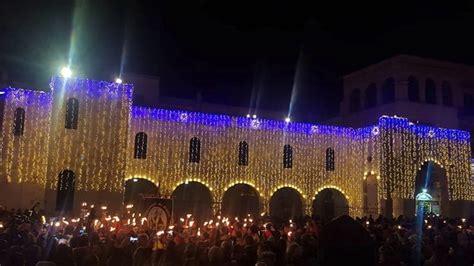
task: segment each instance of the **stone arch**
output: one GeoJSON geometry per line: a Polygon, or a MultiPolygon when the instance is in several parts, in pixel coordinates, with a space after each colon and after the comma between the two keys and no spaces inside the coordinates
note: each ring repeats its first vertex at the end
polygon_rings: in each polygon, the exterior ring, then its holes
{"type": "Polygon", "coordinates": [[[334,187],[326,187],[319,191],[315,196],[312,205],[312,214],[317,217],[321,219],[323,223],[327,223],[333,219],[342,215],[349,215],[349,204],[348,200],[345,195],[342,191],[334,187]]]}
{"type": "Polygon", "coordinates": [[[434,81],[430,78],[427,78],[425,81],[425,101],[426,103],[435,104],[437,103],[437,96],[436,85],[434,81]]]}
{"type": "Polygon", "coordinates": [[[304,199],[300,192],[296,189],[291,187],[286,186],[278,189],[273,193],[270,199],[269,206],[269,212],[271,217],[278,220],[286,221],[289,219],[296,219],[301,218],[304,214],[303,206],[304,204],[304,199]]]}
{"type": "Polygon", "coordinates": [[[203,183],[196,181],[187,181],[180,184],[172,191],[173,210],[172,210],[174,219],[184,218],[187,214],[191,214],[194,219],[200,222],[205,220],[212,216],[213,197],[211,189],[203,183]]]}
{"type": "Polygon", "coordinates": [[[420,101],[420,97],[419,84],[418,79],[414,76],[409,76],[407,80],[407,93],[409,101],[415,102],[419,102],[420,101]]]}
{"type": "MultiPolygon", "coordinates": [[[[422,207],[426,207],[423,211],[446,215],[449,210],[449,188],[447,171],[441,165],[434,161],[428,160],[423,163],[416,173],[415,178],[415,189],[413,197],[416,199],[417,195],[424,192],[429,194],[432,198],[429,202],[425,202],[422,207]]],[[[417,202],[416,204],[417,208],[417,212],[419,211],[417,202]]]]}
{"type": "Polygon", "coordinates": [[[395,101],[395,81],[393,77],[390,77],[385,80],[382,87],[382,103],[385,104],[391,103],[395,101]]]}
{"type": "Polygon", "coordinates": [[[355,112],[360,110],[361,106],[361,93],[360,89],[355,89],[350,93],[349,100],[349,111],[351,112],[355,112]]]}
{"type": "Polygon", "coordinates": [[[132,203],[136,210],[143,211],[148,207],[143,199],[143,196],[148,195],[157,195],[158,191],[158,187],[150,180],[143,178],[135,177],[137,178],[131,178],[125,181],[124,186],[123,204],[128,205],[132,203]]]}
{"type": "Polygon", "coordinates": [[[257,217],[260,213],[262,201],[259,193],[257,189],[250,184],[242,183],[238,183],[231,186],[224,192],[222,200],[222,213],[224,216],[235,217],[243,217],[249,214],[254,217],[257,217]]]}
{"type": "Polygon", "coordinates": [[[363,183],[363,207],[365,215],[369,216],[370,215],[376,216],[379,212],[379,205],[378,198],[379,192],[377,176],[374,172],[365,173],[363,183]]]}
{"type": "Polygon", "coordinates": [[[377,92],[377,88],[375,83],[370,83],[366,90],[365,97],[365,106],[364,106],[366,109],[374,107],[377,105],[377,96],[378,98],[377,92]]]}

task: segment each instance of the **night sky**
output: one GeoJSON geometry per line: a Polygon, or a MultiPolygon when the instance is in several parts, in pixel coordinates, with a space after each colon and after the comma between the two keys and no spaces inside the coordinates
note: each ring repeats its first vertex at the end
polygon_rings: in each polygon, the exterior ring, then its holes
{"type": "Polygon", "coordinates": [[[377,4],[363,4],[359,1],[314,4],[327,1],[288,1],[285,5],[275,1],[211,1],[202,0],[186,1],[80,1],[54,0],[8,1],[0,0],[0,68],[8,72],[10,79],[27,82],[32,86],[47,87],[50,76],[58,72],[59,66],[66,64],[71,57],[71,66],[76,75],[109,80],[120,71],[160,76],[162,95],[191,98],[200,90],[205,101],[219,103],[277,110],[288,112],[291,103],[292,117],[297,120],[316,121],[335,114],[341,97],[341,75],[397,54],[403,53],[474,64],[474,42],[473,33],[474,19],[473,4],[458,2],[410,1],[391,4],[381,1],[377,4]]]}

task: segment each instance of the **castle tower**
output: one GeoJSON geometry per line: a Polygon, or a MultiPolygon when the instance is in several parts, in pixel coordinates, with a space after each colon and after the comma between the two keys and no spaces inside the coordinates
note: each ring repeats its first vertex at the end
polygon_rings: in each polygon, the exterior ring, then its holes
{"type": "Polygon", "coordinates": [[[52,106],[46,188],[45,193],[45,205],[47,210],[66,211],[78,210],[83,202],[95,203],[109,206],[109,208],[116,209],[121,205],[123,182],[125,166],[128,127],[132,93],[133,89],[132,85],[82,79],[66,79],[55,77],[51,81],[52,95],[52,106]]]}

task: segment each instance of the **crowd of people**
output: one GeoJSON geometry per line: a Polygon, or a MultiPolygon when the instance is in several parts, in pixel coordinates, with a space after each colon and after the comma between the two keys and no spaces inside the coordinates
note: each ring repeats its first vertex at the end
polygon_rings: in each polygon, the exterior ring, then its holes
{"type": "Polygon", "coordinates": [[[146,219],[127,213],[120,216],[110,216],[105,212],[96,215],[94,209],[85,217],[75,219],[70,217],[46,218],[41,212],[0,209],[0,266],[21,265],[65,265],[188,265],[257,265],[261,266],[284,265],[356,265],[474,265],[474,240],[472,219],[449,219],[440,216],[430,215],[418,219],[367,217],[353,219],[347,216],[340,217],[324,225],[315,217],[306,217],[295,221],[289,220],[283,223],[271,223],[269,217],[228,218],[217,216],[203,223],[194,220],[190,215],[165,228],[153,229],[148,226],[146,219]]]}

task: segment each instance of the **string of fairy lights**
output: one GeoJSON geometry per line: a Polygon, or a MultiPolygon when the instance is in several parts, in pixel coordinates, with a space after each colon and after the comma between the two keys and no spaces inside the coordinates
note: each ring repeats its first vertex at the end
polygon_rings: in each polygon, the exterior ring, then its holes
{"type": "Polygon", "coordinates": [[[421,191],[415,192],[415,177],[417,173],[421,168],[423,164],[429,161],[433,162],[445,169],[448,182],[449,200],[473,200],[472,184],[470,178],[470,142],[469,133],[462,131],[438,128],[412,124],[406,118],[382,117],[379,122],[381,129],[379,158],[380,156],[381,188],[378,192],[386,199],[387,185],[389,185],[389,190],[393,198],[413,199],[416,193],[421,191]]]}
{"type": "Polygon", "coordinates": [[[74,81],[57,78],[53,78],[51,86],[53,90],[53,116],[51,122],[51,140],[49,149],[51,154],[47,172],[49,189],[56,189],[56,182],[58,174],[63,170],[68,169],[74,172],[76,180],[76,190],[93,191],[107,191],[114,192],[123,190],[123,179],[125,172],[127,139],[126,136],[129,125],[129,113],[131,102],[132,85],[130,85],[78,79],[74,81]],[[72,97],[78,99],[79,103],[78,125],[77,129],[68,129],[64,128],[66,107],[65,102],[72,97]]]}
{"type": "Polygon", "coordinates": [[[133,149],[128,149],[127,169],[126,173],[127,179],[136,178],[144,178],[160,185],[161,192],[169,195],[175,187],[188,181],[197,181],[207,185],[212,191],[215,201],[220,202],[226,189],[235,184],[244,183],[253,186],[260,195],[265,207],[268,203],[274,189],[278,187],[294,187],[301,195],[310,209],[318,188],[329,186],[337,187],[344,192],[351,206],[360,206],[359,187],[353,184],[361,184],[363,170],[350,161],[358,157],[358,151],[351,148],[354,130],[323,126],[306,131],[307,124],[285,128],[285,123],[260,119],[257,124],[253,118],[242,122],[239,118],[216,115],[212,115],[136,107],[132,107],[131,130],[128,142],[133,143],[136,133],[146,132],[148,136],[147,160],[133,160],[133,149]],[[189,143],[194,136],[201,140],[201,163],[190,163],[188,159],[189,143]],[[237,153],[240,141],[247,141],[249,148],[249,166],[239,165],[237,153]],[[291,168],[283,168],[283,148],[287,143],[293,147],[293,164],[291,168]],[[334,148],[336,165],[335,171],[326,171],[325,157],[328,146],[334,148]]]}
{"type": "Polygon", "coordinates": [[[48,147],[45,143],[48,143],[49,137],[48,131],[50,118],[51,102],[51,95],[47,93],[10,88],[3,92],[5,92],[2,132],[2,156],[0,175],[7,182],[40,184],[44,186],[46,179],[46,171],[48,147]],[[18,107],[25,110],[24,129],[22,135],[14,136],[15,111],[18,107]]]}
{"type": "Polygon", "coordinates": [[[411,124],[407,119],[394,117],[382,117],[376,126],[357,129],[251,118],[139,107],[131,105],[132,85],[77,79],[53,78],[51,83],[52,93],[44,93],[13,89],[7,89],[2,134],[2,175],[7,181],[16,183],[31,182],[55,190],[59,173],[67,169],[73,171],[76,179],[75,186],[76,191],[98,191],[123,192],[125,181],[134,178],[146,179],[160,186],[160,193],[170,195],[177,186],[193,181],[203,184],[210,190],[215,202],[220,202],[226,190],[236,184],[249,184],[257,190],[266,212],[271,197],[278,188],[289,187],[299,192],[304,204],[306,213],[310,213],[313,200],[322,189],[329,188],[339,190],[347,199],[351,215],[361,215],[363,211],[363,196],[362,189],[366,176],[371,175],[377,176],[379,208],[380,200],[387,197],[387,184],[393,198],[413,199],[415,194],[415,175],[425,161],[432,161],[446,169],[449,186],[449,196],[451,200],[473,200],[473,194],[470,176],[470,155],[469,134],[463,131],[437,128],[411,124]],[[65,103],[71,96],[79,100],[78,129],[65,129],[64,124],[66,108],[65,103]],[[147,133],[147,159],[134,159],[135,135],[140,132],[147,133]],[[13,136],[14,111],[18,106],[26,110],[24,135],[20,137],[13,136]],[[193,136],[200,140],[200,163],[189,162],[189,145],[193,136]],[[241,140],[248,144],[248,165],[238,165],[238,151],[241,140]],[[283,168],[283,148],[286,144],[292,146],[292,164],[290,168],[283,168]],[[334,150],[335,171],[328,171],[326,166],[326,151],[329,147],[334,150]]]}

